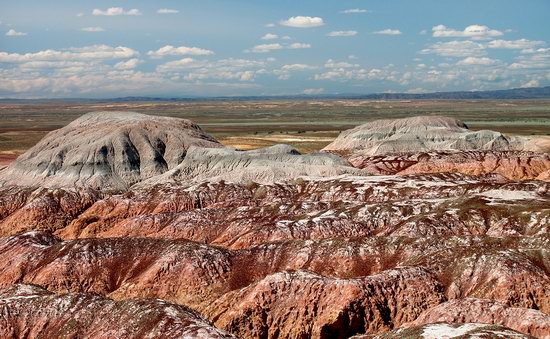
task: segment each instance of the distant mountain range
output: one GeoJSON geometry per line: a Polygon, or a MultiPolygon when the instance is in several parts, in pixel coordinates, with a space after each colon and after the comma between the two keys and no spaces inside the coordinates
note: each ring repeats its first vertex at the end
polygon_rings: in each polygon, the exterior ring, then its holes
{"type": "Polygon", "coordinates": [[[518,88],[502,90],[480,91],[465,91],[443,92],[421,93],[417,94],[407,93],[386,93],[364,94],[307,95],[281,96],[242,96],[220,97],[160,97],[138,96],[98,99],[79,98],[39,99],[0,99],[0,102],[9,102],[50,101],[101,102],[129,102],[144,101],[148,102],[155,101],[194,101],[217,100],[230,100],[234,101],[257,100],[286,99],[352,99],[379,100],[435,100],[439,99],[444,100],[493,99],[550,99],[550,86],[544,87],[518,88]]]}

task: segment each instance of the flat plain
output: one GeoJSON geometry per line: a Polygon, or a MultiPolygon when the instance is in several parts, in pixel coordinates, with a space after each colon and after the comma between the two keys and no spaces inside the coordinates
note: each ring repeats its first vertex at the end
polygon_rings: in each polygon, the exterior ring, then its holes
{"type": "Polygon", "coordinates": [[[489,129],[509,134],[528,135],[550,135],[550,100],[388,100],[314,99],[278,100],[274,99],[250,101],[237,100],[143,101],[106,102],[96,101],[63,101],[59,100],[0,103],[0,164],[7,164],[36,143],[49,132],[62,127],[83,114],[93,111],[133,111],[147,114],[177,117],[193,120],[209,133],[226,145],[248,150],[280,143],[290,144],[305,153],[317,151],[327,145],[342,131],[373,120],[385,118],[391,119],[422,115],[444,115],[462,120],[473,130],[489,129]]]}

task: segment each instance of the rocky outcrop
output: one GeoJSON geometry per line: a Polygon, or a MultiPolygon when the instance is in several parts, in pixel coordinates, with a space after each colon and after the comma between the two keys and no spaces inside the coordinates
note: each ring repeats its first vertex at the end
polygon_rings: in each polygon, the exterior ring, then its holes
{"type": "Polygon", "coordinates": [[[499,324],[515,330],[524,333],[540,338],[550,338],[550,316],[542,312],[532,309],[518,308],[506,306],[505,304],[485,299],[466,298],[464,299],[452,300],[432,308],[421,315],[413,322],[404,326],[416,326],[429,323],[440,322],[478,322],[490,324],[499,324]]]}
{"type": "Polygon", "coordinates": [[[52,338],[56,337],[103,338],[180,338],[185,337],[218,338],[232,338],[232,336],[214,327],[196,312],[184,306],[172,304],[156,299],[115,301],[88,294],[79,294],[71,293],[63,295],[56,295],[37,287],[17,284],[7,289],[0,290],[0,336],[4,338],[52,338]]]}
{"type": "MultiPolygon", "coordinates": [[[[192,307],[206,316],[218,326],[243,337],[282,336],[344,337],[356,333],[376,333],[389,330],[415,320],[423,310],[428,310],[445,301],[476,297],[497,300],[520,310],[534,309],[549,313],[549,279],[547,273],[550,240],[548,236],[507,238],[470,236],[433,238],[380,237],[274,242],[239,250],[229,250],[185,240],[134,238],[83,239],[64,241],[45,232],[30,232],[21,235],[0,239],[0,286],[9,286],[18,282],[37,285],[57,293],[93,293],[120,300],[132,298],[158,298],[192,307]]],[[[508,325],[495,319],[495,324],[508,325]]]]}
{"type": "Polygon", "coordinates": [[[550,199],[547,183],[538,181],[515,183],[496,177],[473,177],[456,174],[438,175],[403,176],[311,178],[305,177],[296,181],[269,185],[239,185],[224,183],[205,183],[189,187],[160,185],[147,189],[140,189],[98,201],[66,227],[56,232],[63,238],[141,236],[171,238],[184,238],[234,248],[244,248],[268,242],[295,239],[327,239],[339,237],[386,236],[429,236],[486,234],[493,236],[511,236],[545,234],[549,229],[550,212],[546,207],[550,199]]]}
{"type": "Polygon", "coordinates": [[[385,331],[418,316],[421,311],[440,303],[443,298],[441,286],[430,274],[420,268],[392,270],[374,276],[358,279],[342,279],[326,278],[304,271],[282,272],[268,276],[257,283],[225,295],[206,309],[205,314],[219,326],[242,337],[259,338],[289,337],[344,338],[357,333],[385,331]]]}
{"type": "Polygon", "coordinates": [[[496,339],[534,339],[534,337],[518,332],[506,327],[498,325],[490,325],[482,323],[452,323],[438,322],[440,323],[429,324],[407,328],[402,328],[378,335],[361,335],[350,337],[354,339],[399,339],[403,338],[412,339],[438,339],[442,338],[471,339],[487,338],[496,339]]]}
{"type": "Polygon", "coordinates": [[[160,183],[172,182],[181,183],[209,181],[218,181],[222,180],[234,183],[244,183],[253,182],[263,184],[270,184],[296,178],[302,176],[319,176],[323,177],[347,174],[357,175],[366,174],[366,172],[352,167],[348,162],[335,155],[323,153],[301,155],[297,150],[290,146],[282,144],[256,150],[246,151],[238,151],[230,149],[212,149],[194,147],[190,148],[185,159],[174,169],[162,175],[150,179],[143,183],[142,186],[149,186],[160,183]]]}
{"type": "Polygon", "coordinates": [[[517,151],[437,151],[413,153],[390,155],[364,156],[360,153],[350,155],[349,160],[355,167],[367,170],[370,174],[389,175],[400,174],[398,175],[437,173],[451,173],[455,172],[478,176],[493,173],[501,175],[511,180],[529,180],[533,179],[548,180],[550,171],[550,158],[548,153],[540,153],[517,151]]]}
{"type": "Polygon", "coordinates": [[[20,156],[5,169],[0,172],[0,182],[13,185],[55,188],[72,188],[76,187],[120,191],[135,183],[163,173],[177,166],[185,157],[187,149],[192,145],[206,147],[223,147],[216,140],[202,131],[199,126],[188,120],[175,118],[152,116],[128,112],[94,112],[82,116],[61,129],[51,132],[36,145],[20,156]]]}
{"type": "Polygon", "coordinates": [[[478,150],[505,151],[510,150],[542,152],[548,151],[547,145],[534,138],[508,136],[501,133],[487,130],[477,131],[470,131],[464,123],[456,119],[439,116],[419,116],[410,118],[378,120],[364,124],[343,132],[330,144],[326,146],[323,150],[343,154],[358,154],[365,156],[436,151],[461,150],[461,151],[478,150]]]}
{"type": "Polygon", "coordinates": [[[411,118],[374,121],[343,132],[330,144],[322,150],[338,154],[350,161],[355,167],[363,169],[372,174],[395,175],[438,173],[451,173],[455,172],[472,175],[498,174],[512,180],[529,180],[534,179],[547,180],[550,172],[550,137],[531,137],[511,136],[491,131],[470,131],[464,123],[455,119],[433,116],[421,116],[411,118]]]}
{"type": "Polygon", "coordinates": [[[61,188],[55,189],[26,187],[18,186],[6,186],[0,188],[0,235],[6,235],[15,234],[31,230],[48,230],[53,231],[65,227],[75,218],[101,198],[104,194],[96,190],[84,189],[63,189],[61,188]]]}

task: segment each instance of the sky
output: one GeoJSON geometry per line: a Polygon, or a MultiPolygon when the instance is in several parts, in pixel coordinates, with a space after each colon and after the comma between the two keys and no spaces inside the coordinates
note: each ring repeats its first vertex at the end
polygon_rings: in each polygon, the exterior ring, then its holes
{"type": "Polygon", "coordinates": [[[210,96],[362,94],[389,92],[415,93],[463,90],[487,90],[550,85],[550,1],[544,0],[447,0],[314,0],[271,0],[115,1],[80,1],[0,0],[0,98],[107,98],[129,96],[185,97],[210,96]]]}

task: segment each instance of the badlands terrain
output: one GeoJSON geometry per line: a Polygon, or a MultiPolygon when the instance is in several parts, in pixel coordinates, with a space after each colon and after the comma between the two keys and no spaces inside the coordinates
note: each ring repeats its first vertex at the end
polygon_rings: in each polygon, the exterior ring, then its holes
{"type": "Polygon", "coordinates": [[[227,146],[190,120],[125,112],[99,111],[77,116],[74,121],[49,133],[0,171],[0,337],[5,338],[158,338],[198,337],[203,338],[550,338],[550,137],[473,128],[456,118],[433,115],[371,121],[354,127],[353,119],[346,121],[346,130],[325,141],[320,152],[304,153],[289,145],[280,144],[246,151],[227,146]]]}

